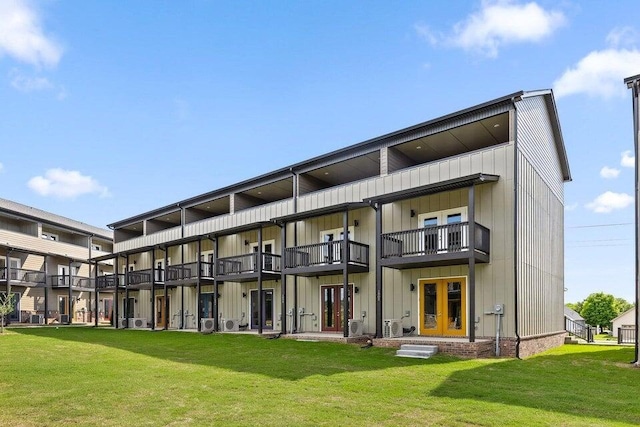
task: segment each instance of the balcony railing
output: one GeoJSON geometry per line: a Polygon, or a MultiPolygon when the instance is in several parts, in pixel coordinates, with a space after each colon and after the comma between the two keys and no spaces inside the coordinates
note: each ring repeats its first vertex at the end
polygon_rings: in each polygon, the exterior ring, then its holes
{"type": "MultiPolygon", "coordinates": [[[[258,265],[258,253],[252,253],[236,256],[220,258],[217,261],[217,274],[220,276],[238,274],[256,273],[258,265]]],[[[281,272],[281,256],[279,255],[268,253],[262,253],[262,270],[268,272],[281,272]]]]}
{"type": "MultiPolygon", "coordinates": [[[[46,275],[43,271],[23,269],[11,268],[9,274],[10,280],[14,281],[32,283],[46,283],[46,275]]],[[[7,280],[7,268],[3,266],[0,270],[0,280],[7,280]]]]}
{"type": "Polygon", "coordinates": [[[626,343],[628,344],[632,344],[636,342],[636,332],[635,328],[623,327],[625,328],[618,328],[618,344],[622,344],[626,343]]]}
{"type": "Polygon", "coordinates": [[[51,287],[55,288],[62,287],[83,288],[93,288],[95,282],[91,278],[73,275],[53,275],[49,276],[50,282],[51,287]]]}
{"type": "MultiPolygon", "coordinates": [[[[343,244],[343,240],[334,241],[294,247],[285,249],[285,268],[294,268],[344,263],[343,244]]],[[[364,265],[368,265],[369,255],[369,246],[353,241],[348,241],[348,250],[349,256],[346,262],[364,265]]]]}
{"type": "MultiPolygon", "coordinates": [[[[387,233],[382,234],[382,258],[427,255],[443,253],[469,251],[469,222],[458,223],[439,226],[428,227],[412,230],[387,233]]],[[[485,227],[476,223],[474,245],[476,250],[489,255],[490,237],[490,231],[485,227]]]]}
{"type": "Polygon", "coordinates": [[[119,287],[124,287],[125,283],[125,274],[107,274],[109,275],[98,276],[96,283],[96,287],[98,290],[103,289],[115,288],[117,283],[119,287]]]}
{"type": "MultiPolygon", "coordinates": [[[[128,271],[128,285],[137,285],[151,283],[152,269],[142,269],[144,270],[132,271],[128,271]]],[[[164,281],[164,270],[159,269],[155,271],[156,277],[156,281],[164,281]]]]}
{"type": "Polygon", "coordinates": [[[167,276],[167,281],[171,281],[188,279],[197,277],[197,262],[192,262],[190,263],[184,263],[184,264],[168,266],[166,270],[167,276]]]}

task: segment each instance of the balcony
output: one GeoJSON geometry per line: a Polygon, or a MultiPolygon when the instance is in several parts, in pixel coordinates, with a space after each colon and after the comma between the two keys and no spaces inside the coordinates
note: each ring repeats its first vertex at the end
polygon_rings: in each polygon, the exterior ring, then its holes
{"type": "MultiPolygon", "coordinates": [[[[239,282],[255,281],[258,277],[258,253],[251,253],[242,255],[229,257],[225,257],[217,259],[217,278],[224,281],[239,282]]],[[[281,275],[281,256],[269,253],[262,253],[262,271],[261,275],[263,280],[272,280],[279,279],[281,275]]]]}
{"type": "Polygon", "coordinates": [[[116,283],[119,288],[124,289],[125,285],[125,274],[106,274],[108,275],[98,276],[96,283],[96,290],[101,291],[116,290],[116,283]]]}
{"type": "Polygon", "coordinates": [[[51,288],[70,288],[81,291],[94,291],[94,279],[86,277],[71,275],[53,275],[49,276],[51,288]]]}
{"type": "Polygon", "coordinates": [[[285,261],[284,270],[285,274],[293,274],[303,276],[313,276],[342,274],[346,263],[348,273],[368,272],[369,268],[369,246],[353,241],[347,241],[347,254],[346,258],[343,253],[344,240],[335,240],[337,241],[326,242],[287,248],[285,250],[285,261]]]}
{"type": "MultiPolygon", "coordinates": [[[[9,273],[10,281],[15,282],[25,283],[38,285],[39,284],[44,285],[46,282],[46,277],[45,272],[36,270],[20,269],[15,268],[11,268],[9,273]]],[[[0,268],[0,281],[6,282],[7,278],[7,269],[7,267],[0,268]]]]}
{"type": "Polygon", "coordinates": [[[382,234],[381,265],[392,268],[403,269],[453,265],[466,264],[471,256],[475,257],[476,262],[489,263],[490,233],[487,228],[479,224],[475,223],[474,243],[475,251],[469,251],[470,244],[469,227],[469,222],[457,223],[382,234]]]}

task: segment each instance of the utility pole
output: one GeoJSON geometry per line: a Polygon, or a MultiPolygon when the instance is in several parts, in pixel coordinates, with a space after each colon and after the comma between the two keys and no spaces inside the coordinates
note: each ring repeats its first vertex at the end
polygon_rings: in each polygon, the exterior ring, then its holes
{"type": "Polygon", "coordinates": [[[624,79],[624,83],[632,90],[633,116],[634,140],[635,172],[635,355],[632,363],[636,365],[636,367],[640,367],[638,338],[639,336],[640,318],[639,314],[640,276],[639,272],[640,240],[639,229],[640,219],[639,217],[640,213],[639,170],[638,166],[639,160],[639,153],[640,112],[639,107],[640,85],[640,74],[635,76],[624,79]]]}

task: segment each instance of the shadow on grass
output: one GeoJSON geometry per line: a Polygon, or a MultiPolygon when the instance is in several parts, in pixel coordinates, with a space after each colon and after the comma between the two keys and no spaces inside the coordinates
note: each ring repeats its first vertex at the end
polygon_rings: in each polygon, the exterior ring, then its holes
{"type": "Polygon", "coordinates": [[[602,346],[567,345],[549,355],[544,354],[524,360],[506,360],[466,370],[456,370],[432,392],[433,396],[457,399],[466,399],[539,409],[582,417],[588,417],[640,426],[640,401],[637,397],[640,383],[640,369],[635,368],[629,363],[633,358],[633,349],[620,347],[602,346]]]}
{"type": "Polygon", "coordinates": [[[258,374],[286,380],[296,380],[315,375],[328,376],[342,373],[377,370],[416,365],[449,363],[458,359],[444,356],[438,356],[427,360],[400,358],[394,357],[395,349],[373,347],[364,350],[358,345],[323,342],[301,342],[291,339],[266,339],[260,336],[244,334],[204,334],[170,331],[160,331],[156,332],[85,327],[37,327],[35,328],[15,328],[11,331],[24,335],[98,345],[135,353],[173,362],[204,365],[241,372],[258,374]]]}

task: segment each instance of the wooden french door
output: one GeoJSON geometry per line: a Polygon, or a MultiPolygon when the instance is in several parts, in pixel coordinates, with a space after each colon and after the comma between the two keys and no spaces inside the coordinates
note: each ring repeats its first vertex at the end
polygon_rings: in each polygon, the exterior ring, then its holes
{"type": "Polygon", "coordinates": [[[167,315],[165,301],[169,300],[169,296],[166,297],[167,299],[165,300],[165,296],[156,296],[156,303],[155,308],[156,314],[155,319],[156,317],[156,327],[164,327],[167,321],[167,315]]]}
{"type": "MultiPolygon", "coordinates": [[[[342,332],[344,323],[344,289],[343,285],[327,285],[321,287],[322,326],[321,330],[328,332],[342,332]]],[[[353,290],[353,285],[348,285],[348,295],[349,313],[353,315],[353,301],[351,297],[353,290]]]]}
{"type": "Polygon", "coordinates": [[[420,317],[420,335],[466,335],[466,278],[449,278],[447,279],[419,279],[420,317]]]}

